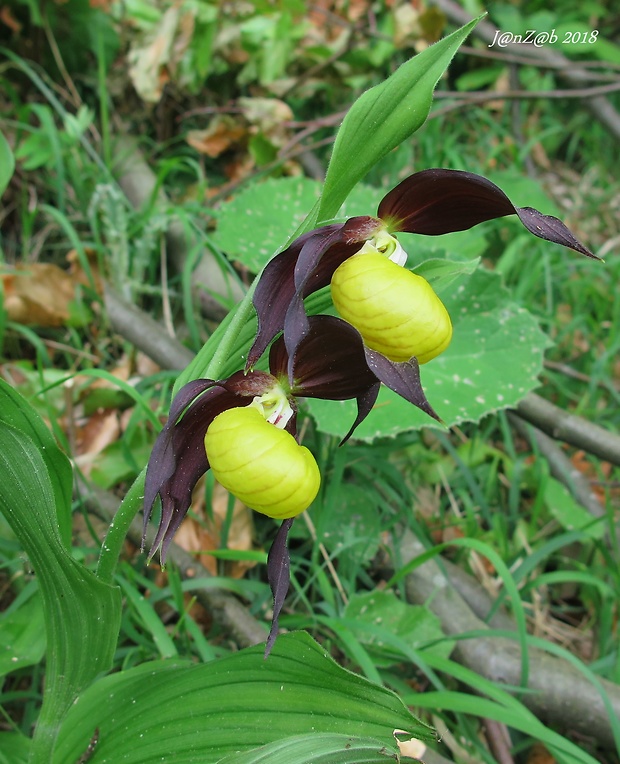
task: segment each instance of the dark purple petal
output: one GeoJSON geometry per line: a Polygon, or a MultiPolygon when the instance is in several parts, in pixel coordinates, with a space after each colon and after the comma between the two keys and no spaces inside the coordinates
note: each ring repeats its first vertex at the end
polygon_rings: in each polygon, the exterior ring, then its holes
{"type": "Polygon", "coordinates": [[[256,337],[247,357],[246,370],[252,368],[259,359],[273,338],[282,330],[287,309],[295,292],[294,271],[296,260],[303,243],[303,237],[298,239],[288,248],[272,259],[265,268],[256,287],[253,297],[253,303],[257,313],[258,323],[258,329],[256,337]]]}
{"type": "Polygon", "coordinates": [[[237,371],[228,378],[217,383],[227,390],[227,391],[243,397],[251,397],[260,396],[272,389],[279,382],[273,375],[263,371],[256,370],[251,372],[237,371]]]}
{"type": "Polygon", "coordinates": [[[294,276],[296,291],[306,296],[329,284],[334,272],[339,265],[358,251],[366,240],[376,231],[384,225],[379,219],[367,216],[353,217],[339,225],[331,224],[315,230],[313,236],[302,246],[296,263],[294,276]]]}
{"type": "Polygon", "coordinates": [[[277,638],[279,617],[290,585],[290,558],[287,546],[287,539],[289,531],[295,518],[290,518],[283,521],[275,537],[268,555],[267,570],[269,582],[273,597],[274,603],[271,628],[267,639],[264,658],[267,658],[277,638]]]}
{"type": "MultiPolygon", "coordinates": [[[[293,367],[293,384],[291,392],[294,396],[337,400],[356,399],[358,411],[357,416],[351,428],[341,442],[341,446],[350,438],[356,428],[370,412],[378,395],[380,383],[374,373],[369,369],[362,339],[358,331],[341,319],[331,316],[319,315],[308,317],[308,333],[296,349],[293,367]]],[[[270,371],[277,376],[288,376],[289,363],[284,338],[280,337],[272,345],[270,351],[270,371]]]]}
{"type": "Polygon", "coordinates": [[[568,228],[557,218],[543,214],[529,207],[516,208],[502,190],[484,177],[464,171],[444,169],[429,169],[409,176],[388,193],[379,205],[378,216],[387,223],[390,230],[431,235],[438,235],[468,229],[482,222],[516,213],[525,227],[533,234],[543,239],[566,246],[588,257],[599,259],[575,238],[568,228]]]}
{"type": "Polygon", "coordinates": [[[379,380],[396,393],[438,421],[442,421],[428,401],[421,384],[418,360],[414,358],[407,362],[401,363],[391,361],[376,351],[365,348],[368,365],[379,380]]]}
{"type": "Polygon", "coordinates": [[[347,434],[344,436],[339,445],[341,446],[345,444],[353,434],[355,430],[368,415],[372,409],[375,403],[379,393],[381,384],[378,380],[362,394],[357,397],[357,406],[358,412],[356,418],[347,434]]]}

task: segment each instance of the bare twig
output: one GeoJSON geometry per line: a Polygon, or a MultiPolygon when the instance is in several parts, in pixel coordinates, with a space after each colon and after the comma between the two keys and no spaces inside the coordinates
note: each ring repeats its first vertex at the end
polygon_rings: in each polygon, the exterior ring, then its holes
{"type": "Polygon", "coordinates": [[[467,101],[469,103],[479,103],[491,100],[513,100],[552,99],[556,100],[565,99],[588,99],[620,91],[620,81],[615,81],[610,84],[583,88],[561,89],[534,91],[529,91],[516,88],[502,91],[467,92],[457,91],[437,91],[433,94],[435,99],[451,99],[467,101]]]}
{"type": "MultiPolygon", "coordinates": [[[[505,49],[499,50],[487,48],[480,48],[463,45],[459,49],[459,53],[467,55],[509,63],[524,65],[531,65],[550,70],[563,70],[574,66],[573,62],[568,59],[561,61],[550,61],[542,60],[538,57],[532,57],[522,52],[516,53],[507,52],[505,49]]],[[[616,75],[598,71],[594,72],[587,71],[593,69],[602,69],[614,71],[620,71],[620,64],[607,61],[594,60],[590,61],[580,61],[579,66],[587,75],[590,80],[616,80],[616,75]]]]}
{"type": "MultiPolygon", "coordinates": [[[[532,44],[526,43],[510,43],[503,50],[515,54],[529,56],[530,62],[538,60],[542,64],[554,64],[558,66],[558,75],[574,86],[579,86],[590,79],[590,74],[582,69],[579,64],[571,61],[561,54],[548,47],[536,47],[532,44]]],[[[620,138],[620,115],[612,105],[603,95],[585,100],[584,104],[590,111],[609,131],[615,138],[620,138]]],[[[433,0],[434,4],[442,10],[451,21],[460,24],[465,24],[472,19],[471,15],[453,0],[433,0]]],[[[471,33],[491,45],[498,31],[494,25],[486,21],[481,21],[471,33]]]]}
{"type": "Polygon", "coordinates": [[[529,425],[517,415],[510,413],[508,415],[511,423],[521,435],[534,443],[548,462],[551,474],[567,486],[578,502],[594,517],[602,517],[606,514],[604,509],[597,497],[592,491],[588,482],[551,438],[535,427],[529,425]]]}

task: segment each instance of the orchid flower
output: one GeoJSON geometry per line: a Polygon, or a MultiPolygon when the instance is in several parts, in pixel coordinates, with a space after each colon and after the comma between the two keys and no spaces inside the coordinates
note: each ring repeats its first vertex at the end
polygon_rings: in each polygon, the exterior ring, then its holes
{"type": "MultiPolygon", "coordinates": [[[[345,440],[369,412],[377,396],[380,382],[369,366],[359,334],[343,320],[332,316],[311,316],[307,334],[297,348],[291,364],[282,336],[272,344],[269,359],[269,371],[238,371],[225,380],[198,379],[185,385],[173,400],[168,421],[157,438],[148,464],[145,482],[143,543],[158,495],[161,500],[161,517],[149,558],[159,550],[163,565],[170,542],[188,511],[193,490],[199,478],[210,468],[223,486],[249,507],[263,514],[283,521],[269,554],[268,575],[274,598],[274,614],[266,652],[272,648],[277,632],[278,617],[289,586],[289,558],[286,542],[293,518],[310,506],[320,489],[320,476],[317,464],[309,450],[297,443],[297,398],[304,397],[338,400],[357,399],[358,414],[345,440]],[[294,379],[291,385],[288,375],[289,366],[293,369],[294,379]]],[[[419,386],[411,389],[408,381],[401,383],[401,394],[436,417],[419,386]]]]}
{"type": "MultiPolygon", "coordinates": [[[[381,381],[394,390],[393,378],[402,378],[402,362],[425,363],[444,351],[450,342],[452,329],[447,311],[426,280],[404,269],[407,255],[393,233],[402,232],[436,235],[468,229],[479,223],[515,213],[527,230],[540,238],[563,245],[591,258],[597,257],[580,243],[560,220],[528,207],[517,208],[496,185],[481,176],[462,171],[443,169],[429,169],[409,176],[388,193],[379,204],[377,217],[354,217],[341,224],[329,224],[302,235],[268,264],[262,274],[253,297],[258,317],[258,333],[248,356],[246,369],[252,368],[274,338],[282,331],[290,360],[294,358],[296,349],[310,329],[303,301],[310,294],[330,284],[334,306],[344,319],[357,329],[363,341],[369,365],[381,381]]],[[[289,378],[294,375],[289,364],[289,378]]]]}

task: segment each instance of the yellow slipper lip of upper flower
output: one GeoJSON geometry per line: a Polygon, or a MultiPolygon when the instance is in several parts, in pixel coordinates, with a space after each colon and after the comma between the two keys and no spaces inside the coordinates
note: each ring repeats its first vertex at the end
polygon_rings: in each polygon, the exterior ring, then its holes
{"type": "Polygon", "coordinates": [[[336,269],[331,282],[331,291],[334,304],[341,316],[358,330],[368,347],[379,352],[392,361],[403,362],[415,356],[420,364],[428,362],[444,351],[451,341],[452,327],[449,315],[444,305],[425,279],[403,268],[380,254],[364,253],[349,258],[336,269]]]}
{"type": "Polygon", "coordinates": [[[299,445],[290,433],[267,422],[258,410],[252,407],[241,407],[227,410],[216,416],[208,428],[205,438],[205,447],[210,465],[215,477],[226,489],[249,507],[272,518],[281,519],[293,517],[307,509],[317,495],[320,485],[320,474],[315,459],[307,448],[299,445]]]}

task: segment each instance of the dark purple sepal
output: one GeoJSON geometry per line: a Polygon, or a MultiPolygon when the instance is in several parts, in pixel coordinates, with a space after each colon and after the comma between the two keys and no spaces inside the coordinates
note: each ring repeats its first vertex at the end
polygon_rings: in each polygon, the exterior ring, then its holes
{"type": "Polygon", "coordinates": [[[177,462],[173,446],[173,436],[174,428],[179,417],[195,398],[216,383],[212,380],[194,380],[183,387],[172,402],[168,420],[158,435],[149,459],[145,480],[144,499],[144,522],[142,546],[144,546],[146,531],[156,497],[174,474],[177,462]]]}
{"type": "Polygon", "coordinates": [[[157,439],[149,462],[145,484],[144,523],[145,533],[157,494],[161,497],[162,505],[161,517],[157,533],[149,554],[149,561],[160,547],[160,560],[164,564],[167,549],[175,533],[189,509],[193,490],[198,480],[210,468],[204,445],[204,437],[209,426],[215,417],[224,411],[234,407],[243,407],[251,402],[255,393],[249,390],[247,395],[236,394],[223,387],[231,381],[196,380],[183,387],[173,401],[169,420],[157,439]]]}
{"type": "Polygon", "coordinates": [[[359,250],[363,244],[383,223],[376,218],[363,216],[350,219],[343,224],[331,224],[313,230],[296,239],[289,247],[270,261],[261,275],[252,300],[258,315],[258,330],[256,338],[248,354],[246,370],[253,367],[275,336],[282,330],[292,335],[291,343],[299,341],[304,335],[305,328],[303,300],[311,294],[328,285],[337,267],[359,250]]]}
{"type": "Polygon", "coordinates": [[[286,313],[291,300],[295,292],[294,275],[295,263],[303,242],[299,238],[288,248],[273,258],[265,268],[257,284],[252,300],[257,313],[258,325],[257,335],[253,344],[249,351],[246,364],[246,371],[254,366],[268,346],[272,339],[282,330],[286,313]]]}
{"type": "MultiPolygon", "coordinates": [[[[357,330],[340,318],[326,315],[316,315],[307,318],[308,328],[304,337],[295,350],[292,363],[293,381],[291,388],[292,395],[299,397],[321,398],[327,400],[344,400],[358,397],[377,381],[367,365],[362,338],[357,330]]],[[[272,345],[270,352],[270,368],[273,374],[280,375],[288,374],[288,355],[283,338],[279,337],[272,345]]]]}
{"type": "Polygon", "coordinates": [[[305,297],[329,284],[335,270],[347,259],[358,252],[361,247],[377,230],[384,227],[383,222],[370,216],[361,216],[348,219],[344,224],[331,224],[314,230],[313,236],[306,241],[300,251],[295,266],[294,279],[296,290],[305,297]]]}
{"type": "Polygon", "coordinates": [[[521,208],[515,207],[503,191],[489,180],[476,174],[463,171],[436,168],[418,172],[405,179],[387,194],[379,205],[378,216],[387,223],[390,230],[430,235],[439,235],[468,229],[482,222],[513,214],[517,214],[524,226],[533,234],[543,239],[566,246],[588,257],[599,259],[575,238],[568,228],[557,218],[545,215],[529,207],[521,208]]]}
{"type": "Polygon", "coordinates": [[[275,537],[268,555],[267,570],[269,583],[274,600],[272,621],[270,631],[266,643],[264,658],[266,659],[274,646],[278,633],[278,627],[279,618],[290,584],[290,558],[287,543],[288,534],[295,518],[288,518],[283,521],[275,537]]]}
{"type": "Polygon", "coordinates": [[[368,365],[378,379],[389,388],[436,420],[441,422],[440,418],[429,403],[422,387],[418,362],[415,357],[406,362],[399,363],[391,361],[376,351],[365,347],[365,352],[368,365]]]}

